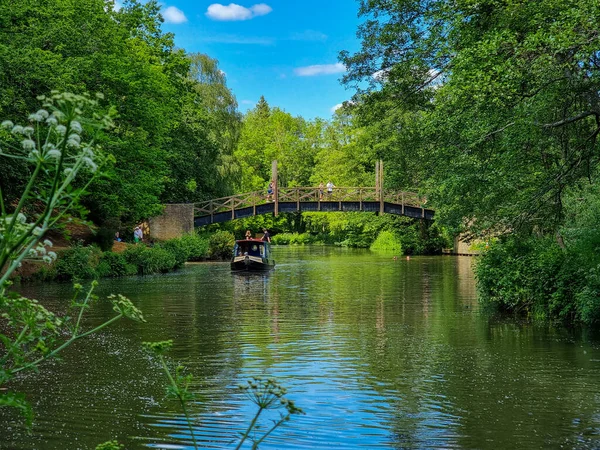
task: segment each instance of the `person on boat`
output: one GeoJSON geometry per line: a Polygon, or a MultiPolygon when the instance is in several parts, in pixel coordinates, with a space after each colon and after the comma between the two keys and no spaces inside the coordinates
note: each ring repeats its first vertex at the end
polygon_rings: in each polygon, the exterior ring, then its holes
{"type": "Polygon", "coordinates": [[[263,229],[263,235],[262,240],[271,243],[270,234],[267,229],[263,229]]]}
{"type": "Polygon", "coordinates": [[[252,239],[252,234],[250,230],[248,229],[245,234],[245,239],[248,240],[252,239]]]}

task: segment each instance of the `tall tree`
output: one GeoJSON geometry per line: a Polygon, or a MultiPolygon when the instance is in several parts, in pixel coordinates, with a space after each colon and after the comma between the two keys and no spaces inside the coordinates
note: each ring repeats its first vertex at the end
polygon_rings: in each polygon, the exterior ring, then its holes
{"type": "MultiPolygon", "coordinates": [[[[456,228],[468,223],[473,231],[493,228],[553,231],[562,221],[563,194],[567,188],[588,177],[594,179],[600,154],[597,138],[600,128],[600,65],[598,24],[600,20],[600,5],[594,0],[484,1],[412,0],[363,0],[360,11],[366,20],[359,30],[363,48],[354,55],[344,52],[340,57],[349,69],[344,81],[361,89],[356,99],[365,114],[371,114],[379,108],[387,117],[397,117],[395,133],[407,142],[414,142],[410,155],[422,168],[421,180],[425,183],[442,219],[456,228]]],[[[378,126],[392,130],[391,124],[380,119],[378,126]]]]}

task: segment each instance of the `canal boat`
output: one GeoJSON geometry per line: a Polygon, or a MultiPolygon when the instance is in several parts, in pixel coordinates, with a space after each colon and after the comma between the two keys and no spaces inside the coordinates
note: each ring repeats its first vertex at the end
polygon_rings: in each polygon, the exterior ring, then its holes
{"type": "Polygon", "coordinates": [[[274,268],[275,262],[271,256],[270,244],[268,242],[256,239],[245,239],[241,240],[237,240],[234,247],[231,263],[231,270],[235,272],[250,271],[268,271],[274,268]]]}

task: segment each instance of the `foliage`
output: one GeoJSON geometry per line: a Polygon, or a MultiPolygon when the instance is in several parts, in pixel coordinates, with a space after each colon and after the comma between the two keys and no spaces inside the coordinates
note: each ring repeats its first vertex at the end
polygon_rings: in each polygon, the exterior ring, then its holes
{"type": "Polygon", "coordinates": [[[100,262],[100,260],[103,255],[99,248],[92,246],[84,247],[80,243],[61,252],[53,268],[53,274],[56,279],[60,281],[64,281],[90,279],[96,278],[97,274],[96,269],[100,262]]]}
{"type": "Polygon", "coordinates": [[[400,242],[397,236],[391,231],[384,230],[380,232],[375,240],[370,247],[371,250],[375,250],[392,251],[398,253],[402,253],[402,247],[400,242]]]}
{"type": "Polygon", "coordinates": [[[539,318],[555,318],[574,319],[573,303],[564,301],[573,295],[572,289],[576,289],[576,280],[570,280],[571,276],[565,268],[568,263],[566,254],[552,238],[533,238],[523,239],[511,236],[490,245],[477,262],[475,268],[480,298],[486,304],[495,306],[498,310],[511,311],[539,318]]]}
{"type": "Polygon", "coordinates": [[[227,231],[220,231],[211,235],[209,241],[209,254],[211,258],[220,258],[224,259],[231,258],[232,252],[235,242],[235,236],[231,233],[227,231]]]}
{"type": "Polygon", "coordinates": [[[98,229],[96,233],[95,240],[99,247],[101,251],[106,252],[111,251],[114,243],[115,235],[118,229],[110,227],[103,226],[98,229]]]}
{"type": "MultiPolygon", "coordinates": [[[[175,253],[158,245],[151,247],[141,244],[130,246],[122,253],[128,263],[137,267],[138,274],[145,275],[168,272],[178,265],[177,257],[175,253]]],[[[179,263],[180,266],[184,261],[179,263]]]]}
{"type": "MultiPolygon", "coordinates": [[[[98,165],[104,161],[93,139],[99,130],[111,126],[110,116],[94,114],[98,103],[86,96],[55,93],[44,102],[44,108],[29,116],[31,124],[24,127],[5,120],[1,125],[3,130],[0,155],[2,159],[9,158],[34,167],[23,190],[9,212],[3,200],[5,195],[0,191],[0,339],[4,351],[0,359],[0,407],[11,407],[20,410],[30,427],[33,414],[23,395],[4,387],[19,373],[25,371],[38,371],[40,365],[79,339],[98,331],[123,317],[138,321],[144,320],[140,311],[124,296],[108,297],[116,314],[108,321],[84,331],[82,321],[85,312],[96,298],[93,292],[98,283],[94,282],[86,293],[81,285],[76,285],[72,303],[72,314],[60,317],[47,310],[35,300],[26,298],[10,290],[9,278],[26,258],[42,260],[50,264],[57,256],[48,249],[53,243],[43,237],[64,215],[78,212],[78,202],[84,193],[84,188],[74,188],[73,183],[83,178],[83,187],[88,185],[98,171],[98,165]]],[[[72,264],[81,264],[81,248],[75,248],[72,264]]]]}
{"type": "Polygon", "coordinates": [[[319,241],[320,237],[309,233],[281,233],[276,235],[271,238],[271,242],[276,245],[300,245],[322,243],[322,241],[319,241]]]}
{"type": "Polygon", "coordinates": [[[124,255],[119,253],[104,252],[101,257],[97,267],[95,268],[95,272],[98,277],[118,277],[134,275],[139,271],[135,265],[128,263],[124,255]]]}
{"type": "Polygon", "coordinates": [[[163,248],[173,253],[175,256],[177,267],[187,261],[196,261],[208,258],[209,248],[209,238],[205,236],[203,237],[195,233],[190,233],[178,238],[172,239],[160,244],[163,248]]]}
{"type": "MultiPolygon", "coordinates": [[[[125,0],[118,9],[105,0],[48,0],[41,3],[35,0],[23,0],[18,2],[0,2],[0,89],[0,114],[23,118],[36,106],[38,95],[49,95],[52,90],[80,92],[101,91],[109,104],[117,105],[117,116],[112,134],[99,133],[97,139],[106,154],[114,155],[120,163],[108,170],[105,177],[95,179],[85,202],[92,220],[100,224],[106,217],[122,219],[127,225],[160,213],[162,203],[190,201],[229,194],[237,170],[232,155],[239,133],[240,119],[235,100],[216,61],[205,55],[189,54],[175,48],[173,35],[161,30],[162,18],[158,1],[125,0]]],[[[19,160],[5,160],[0,166],[0,182],[6,202],[14,201],[28,180],[28,167],[19,160]]]]}
{"type": "Polygon", "coordinates": [[[599,114],[597,107],[600,78],[597,49],[600,39],[593,24],[600,19],[600,9],[596,1],[584,0],[573,1],[543,0],[534,2],[458,1],[450,6],[446,0],[394,1],[362,1],[360,13],[368,19],[358,30],[363,40],[362,49],[354,55],[344,52],[340,57],[349,70],[344,79],[347,84],[363,87],[356,99],[358,113],[376,137],[392,129],[395,142],[405,142],[398,157],[420,172],[441,220],[456,230],[466,225],[473,232],[491,229],[529,229],[533,226],[554,232],[562,222],[564,188],[587,176],[598,161],[599,114]]]}

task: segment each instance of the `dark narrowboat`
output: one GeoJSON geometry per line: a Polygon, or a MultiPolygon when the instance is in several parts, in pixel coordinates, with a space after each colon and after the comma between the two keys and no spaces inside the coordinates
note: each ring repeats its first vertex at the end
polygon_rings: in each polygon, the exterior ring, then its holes
{"type": "Polygon", "coordinates": [[[231,270],[236,272],[243,271],[267,271],[274,268],[275,262],[271,256],[270,244],[268,242],[256,239],[246,239],[236,241],[233,252],[233,256],[231,262],[231,270]]]}

